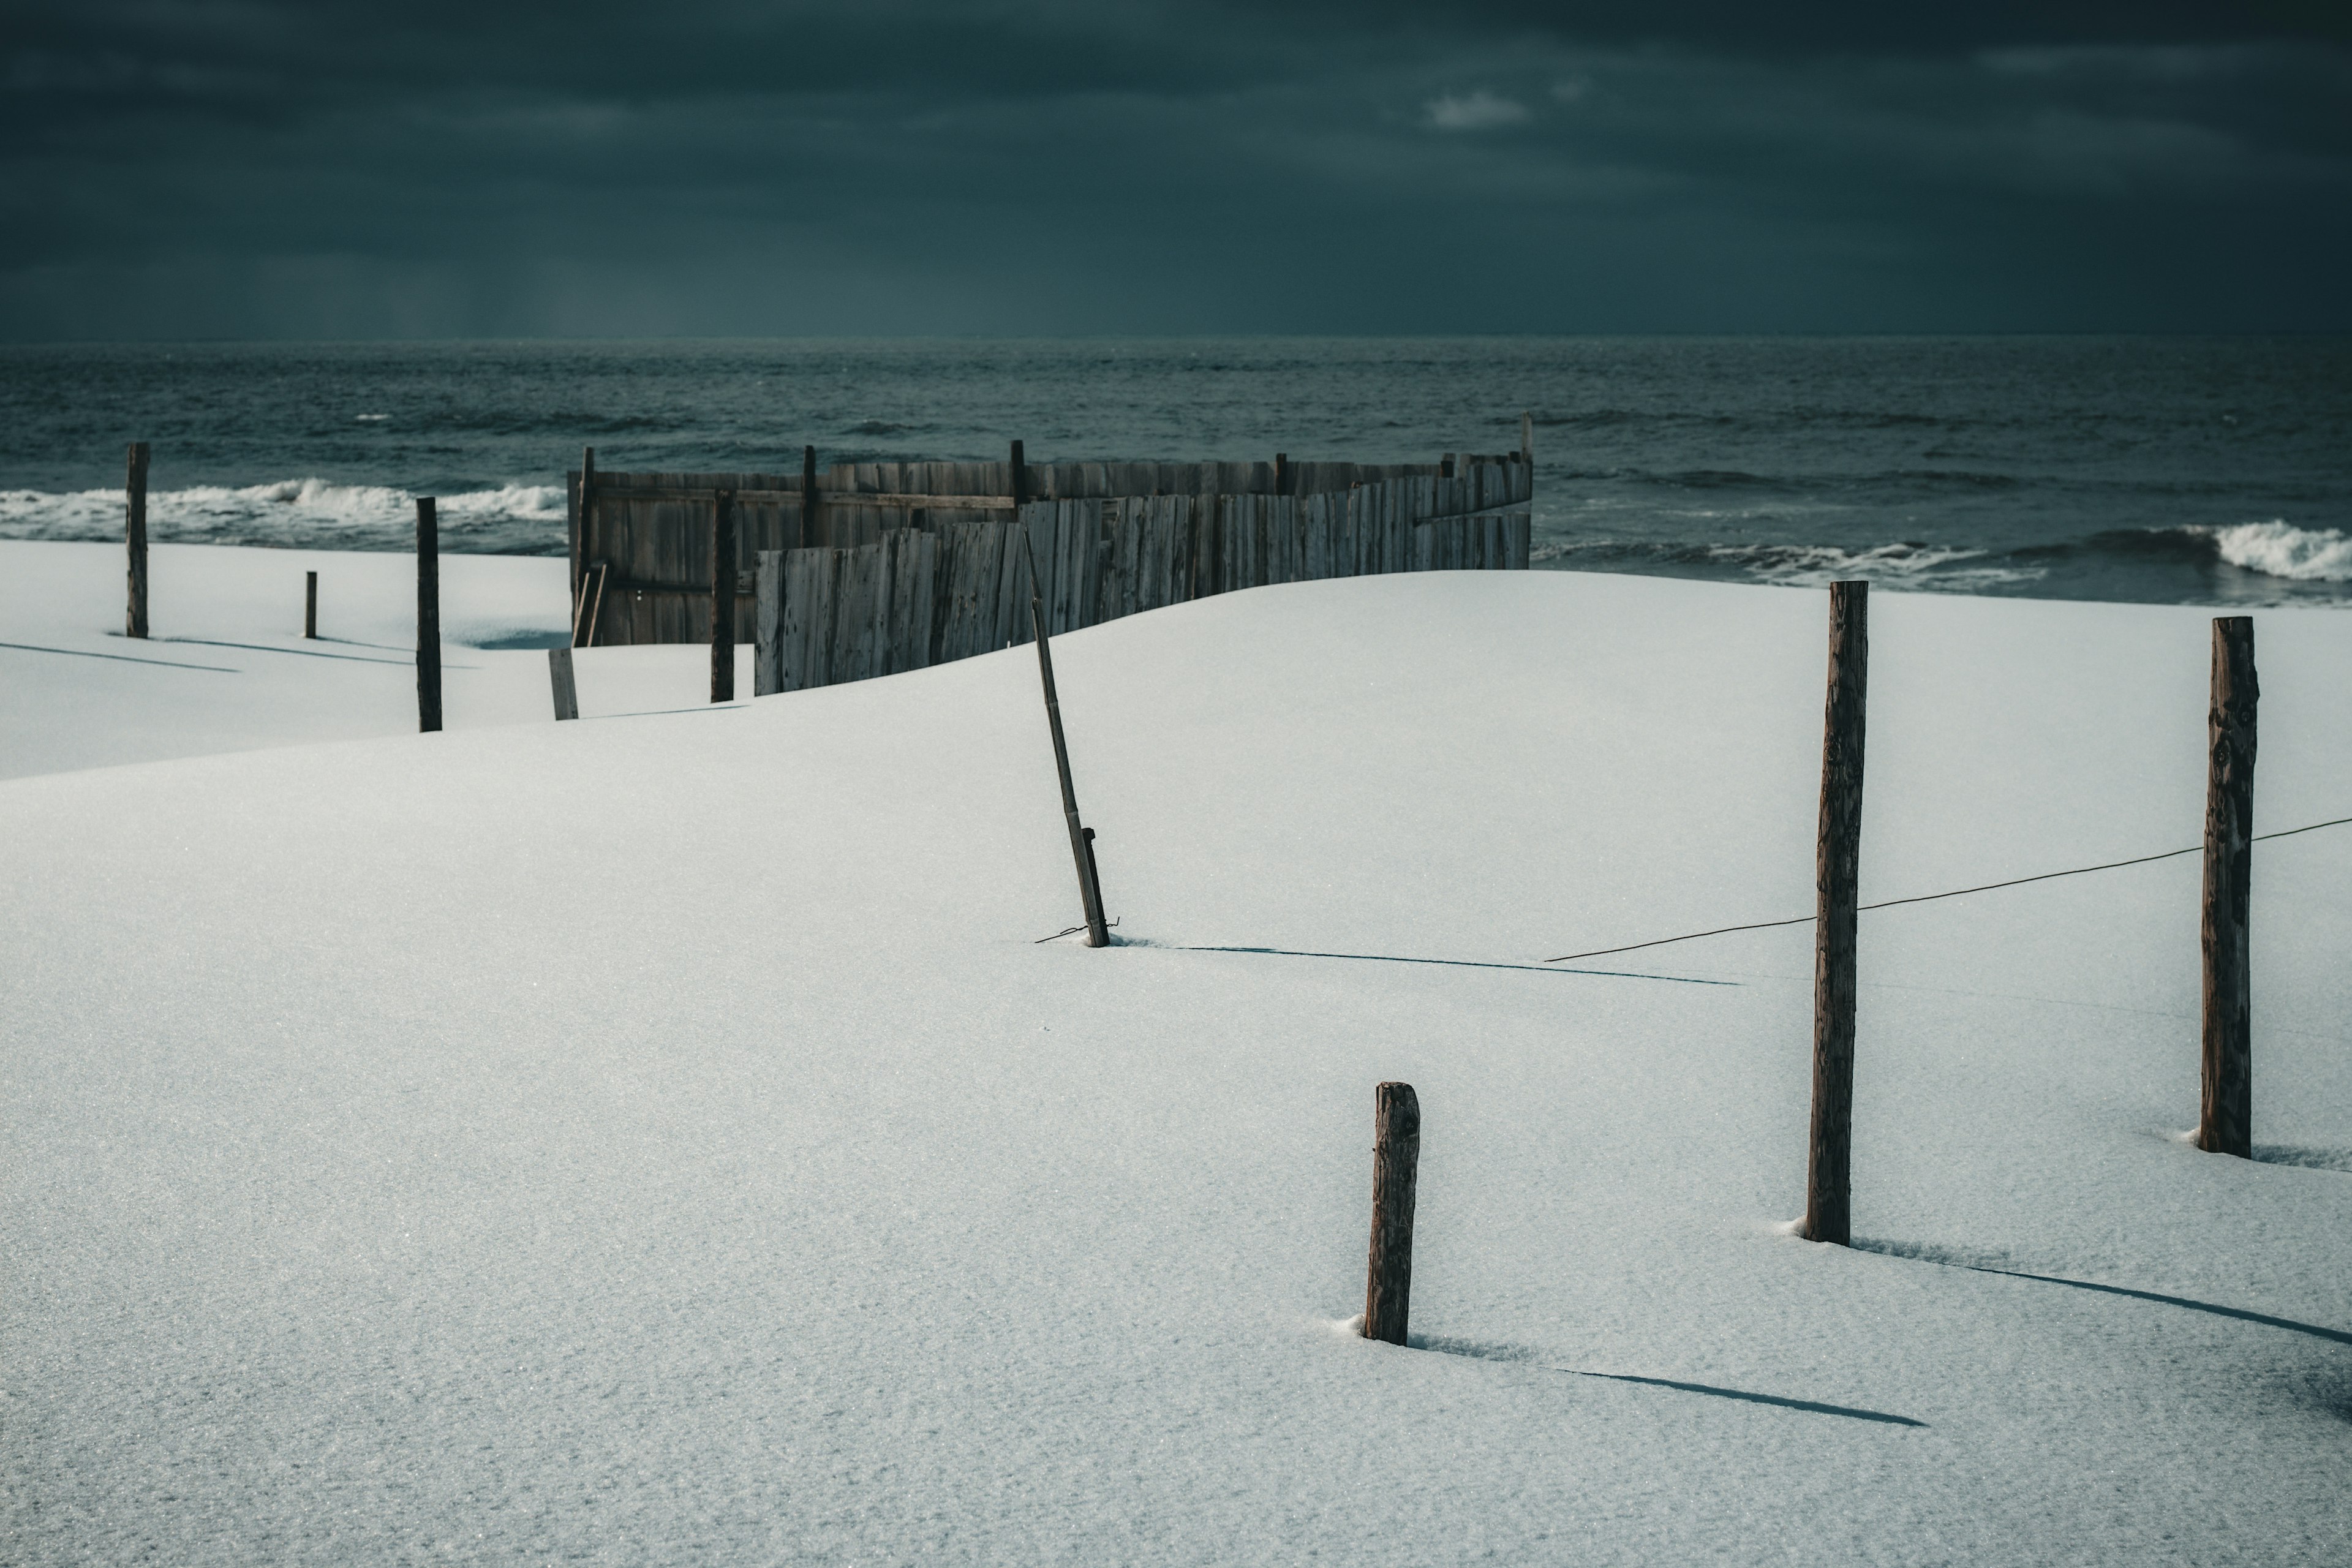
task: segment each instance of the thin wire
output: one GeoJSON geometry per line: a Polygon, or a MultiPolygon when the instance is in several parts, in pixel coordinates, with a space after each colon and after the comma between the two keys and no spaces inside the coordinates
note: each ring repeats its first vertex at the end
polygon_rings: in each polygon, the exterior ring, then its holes
{"type": "MultiPolygon", "coordinates": [[[[1944,892],[1904,898],[1859,906],[1864,910],[1935,900],[2054,879],[2153,862],[2200,852],[2202,845],[2173,851],[2002,881],[1944,892]]],[[[1814,915],[1715,929],[1607,949],[1588,951],[1543,961],[1548,963],[1559,963],[1677,943],[1722,934],[1813,922],[1814,915]]],[[[2248,842],[2259,842],[2352,823],[2352,816],[2290,829],[2255,836],[2248,842]]]]}
{"type": "MultiPolygon", "coordinates": [[[[1056,941],[1072,934],[1087,929],[1085,923],[1067,928],[1045,938],[1034,939],[1033,945],[1056,941]]],[[[1115,918],[1107,923],[1106,930],[1116,929],[1119,922],[1115,918]]]]}

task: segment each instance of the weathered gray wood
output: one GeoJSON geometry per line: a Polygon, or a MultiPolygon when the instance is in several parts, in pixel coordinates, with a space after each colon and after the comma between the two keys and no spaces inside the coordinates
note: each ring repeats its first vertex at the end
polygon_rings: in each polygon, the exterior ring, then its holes
{"type": "Polygon", "coordinates": [[[147,496],[150,447],[147,442],[129,443],[127,457],[126,501],[127,591],[126,637],[143,639],[149,636],[148,580],[147,496]]]}
{"type": "Polygon", "coordinates": [[[829,542],[823,535],[815,447],[804,445],[801,490],[801,507],[799,533],[797,547],[804,548],[821,545],[829,542]]]}
{"type": "Polygon", "coordinates": [[[1045,604],[1033,550],[1028,550],[1024,534],[1024,561],[1030,590],[1030,612],[1066,819],[1079,883],[1088,946],[1097,948],[1108,945],[1108,929],[1102,907],[1091,833],[1083,826],[1079,816],[1052,664],[1045,604]]]}
{"type": "Polygon", "coordinates": [[[1851,1240],[1851,1131],[1857,970],[1858,864],[1862,821],[1867,656],[1866,582],[1839,582],[1831,586],[1829,662],[1818,836],[1814,1058],[1805,1237],[1819,1242],[1849,1245],[1851,1240]]]}
{"type": "Polygon", "coordinates": [[[1399,1345],[1406,1344],[1421,1121],[1416,1094],[1410,1084],[1390,1081],[1376,1087],[1372,1215],[1362,1336],[1399,1345]]]}
{"type": "Polygon", "coordinates": [[[437,515],[435,497],[419,497],[415,502],[417,528],[417,628],[416,669],[420,732],[438,731],[443,728],[437,569],[437,515]]]}
{"type": "Polygon", "coordinates": [[[819,548],[791,551],[785,554],[786,588],[781,644],[783,667],[781,687],[785,690],[805,689],[831,684],[835,581],[841,552],[819,548]]]}
{"type": "Polygon", "coordinates": [[[735,618],[738,573],[733,492],[720,489],[714,497],[710,534],[709,590],[711,611],[710,636],[710,700],[714,703],[733,701],[735,668],[735,618]]]}
{"type": "Polygon", "coordinates": [[[2214,618],[2209,719],[2209,776],[2203,863],[2201,939],[2203,965],[2201,1098],[2197,1145],[2203,1151],[2252,1158],[2250,894],[2258,685],[2251,616],[2214,618]]]}
{"type": "Polygon", "coordinates": [[[304,639],[317,640],[317,604],[318,573],[313,571],[306,571],[304,626],[304,639]]]}
{"type": "Polygon", "coordinates": [[[572,649],[568,646],[548,649],[554,717],[559,721],[578,719],[578,711],[572,649]]]}
{"type": "Polygon", "coordinates": [[[1519,455],[1522,464],[1532,464],[1532,436],[1533,426],[1531,412],[1523,412],[1520,422],[1520,439],[1519,455]]]}
{"type": "Polygon", "coordinates": [[[571,523],[571,584],[575,629],[580,618],[582,596],[586,586],[587,562],[593,557],[605,557],[609,552],[591,547],[598,495],[593,447],[584,447],[571,523]]]}
{"type": "Polygon", "coordinates": [[[783,689],[782,641],[784,591],[783,550],[772,549],[759,551],[756,556],[754,683],[755,697],[774,694],[783,689]]]}

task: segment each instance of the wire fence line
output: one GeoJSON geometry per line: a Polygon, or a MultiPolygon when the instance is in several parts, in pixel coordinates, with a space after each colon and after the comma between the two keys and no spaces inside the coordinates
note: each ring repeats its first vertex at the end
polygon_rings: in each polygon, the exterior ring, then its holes
{"type": "MultiPolygon", "coordinates": [[[[2171,851],[2015,879],[1952,890],[1885,900],[1859,906],[1861,911],[1935,900],[2051,879],[2154,862],[2202,852],[2203,845],[2171,851]]],[[[1743,931],[1812,923],[1817,917],[1810,915],[1728,926],[1599,950],[1589,950],[1543,961],[1547,963],[1560,963],[1743,931]]],[[[2352,816],[2252,837],[2252,842],[2262,842],[2352,823],[2352,816]]]]}

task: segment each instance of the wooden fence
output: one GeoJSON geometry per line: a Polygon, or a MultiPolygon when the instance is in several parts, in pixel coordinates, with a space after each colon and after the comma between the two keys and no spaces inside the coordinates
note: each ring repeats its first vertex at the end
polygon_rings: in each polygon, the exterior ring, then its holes
{"type": "Polygon", "coordinates": [[[1029,641],[1021,539],[1034,551],[1054,633],[1222,592],[1268,584],[1402,571],[1524,568],[1528,564],[1531,467],[1515,455],[1426,465],[1150,464],[1024,465],[1022,479],[1040,499],[1015,505],[1009,464],[863,464],[833,468],[807,505],[806,476],[588,473],[587,505],[572,475],[575,641],[583,645],[704,641],[711,637],[712,531],[719,492],[733,493],[737,625],[757,627],[761,691],[794,689],[913,668],[1029,641]]]}

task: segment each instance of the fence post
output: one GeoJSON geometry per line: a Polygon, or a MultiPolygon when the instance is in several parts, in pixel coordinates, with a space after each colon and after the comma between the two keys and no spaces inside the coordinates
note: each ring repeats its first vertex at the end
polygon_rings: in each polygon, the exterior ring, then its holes
{"type": "Polygon", "coordinates": [[[147,442],[132,442],[128,448],[126,495],[126,541],[128,562],[126,637],[143,639],[149,637],[146,505],[150,447],[147,442]]]}
{"type": "Polygon", "coordinates": [[[1288,462],[1286,454],[1277,452],[1274,460],[1274,495],[1282,496],[1290,494],[1288,462]]]}
{"type": "Polygon", "coordinates": [[[582,616],[583,596],[586,584],[586,565],[591,540],[591,521],[595,488],[594,447],[583,446],[579,494],[572,529],[571,570],[572,600],[573,646],[580,646],[579,634],[582,616]]]}
{"type": "Polygon", "coordinates": [[[1409,1083],[1388,1081],[1376,1088],[1373,1206],[1368,1262],[1366,1303],[1362,1336],[1399,1345],[1406,1343],[1420,1121],[1416,1093],[1409,1083]]]}
{"type": "Polygon", "coordinates": [[[1816,968],[1813,1080],[1805,1237],[1818,1242],[1850,1245],[1851,1129],[1855,1025],[1858,866],[1863,791],[1867,651],[1865,582],[1841,582],[1831,584],[1829,660],[1817,859],[1816,968]]]}
{"type": "Polygon", "coordinates": [[[815,447],[804,445],[803,456],[799,546],[812,547],[820,544],[817,524],[819,507],[815,447]]]}
{"type": "Polygon", "coordinates": [[[314,570],[306,572],[305,610],[304,616],[304,639],[317,640],[317,604],[318,573],[314,570]]]}
{"type": "Polygon", "coordinates": [[[784,594],[783,551],[757,552],[755,583],[755,635],[754,696],[775,694],[782,689],[782,629],[784,594]]]}
{"type": "Polygon", "coordinates": [[[554,716],[557,721],[577,720],[578,713],[572,650],[569,646],[548,648],[554,716]]]}
{"type": "Polygon", "coordinates": [[[2209,718],[2209,779],[2203,861],[2201,938],[2203,966],[2201,1105],[2196,1144],[2201,1150],[2251,1159],[2250,882],[2258,688],[2251,616],[2214,618],[2209,718]]]}
{"type": "Polygon", "coordinates": [[[737,594],[734,492],[720,489],[714,497],[710,574],[712,605],[710,701],[714,703],[732,701],[734,694],[734,615],[737,594]]]}
{"type": "Polygon", "coordinates": [[[416,667],[420,732],[438,731],[443,728],[437,580],[437,521],[435,498],[419,496],[416,500],[417,535],[417,631],[416,667]]]}
{"type": "Polygon", "coordinates": [[[1520,423],[1520,443],[1519,455],[1522,464],[1532,464],[1532,412],[1523,412],[1520,423]]]}
{"type": "MultiPolygon", "coordinates": [[[[1109,945],[1092,843],[1092,832],[1082,826],[1076,804],[1051,659],[1049,637],[1034,554],[1025,529],[1020,537],[1031,583],[1031,615],[1066,819],[1081,893],[1089,948],[1109,945]]],[[[1016,499],[1021,489],[1016,463],[1014,487],[1016,499]]]]}

